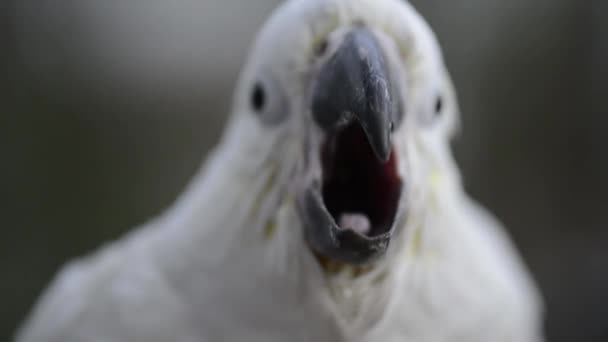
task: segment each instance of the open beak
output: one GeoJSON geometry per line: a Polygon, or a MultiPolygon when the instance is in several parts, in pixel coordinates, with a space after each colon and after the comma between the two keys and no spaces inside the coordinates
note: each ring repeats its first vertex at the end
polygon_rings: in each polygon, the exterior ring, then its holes
{"type": "Polygon", "coordinates": [[[301,197],[300,206],[305,225],[305,234],[309,244],[316,253],[327,258],[349,264],[365,264],[382,256],[388,247],[394,228],[400,201],[402,184],[397,168],[397,155],[391,140],[391,133],[401,108],[394,99],[398,85],[389,74],[387,62],[380,45],[372,32],[363,27],[355,27],[345,35],[339,47],[322,67],[313,86],[311,101],[311,110],[314,121],[324,132],[324,139],[318,152],[322,169],[321,178],[311,183],[301,197]]]}

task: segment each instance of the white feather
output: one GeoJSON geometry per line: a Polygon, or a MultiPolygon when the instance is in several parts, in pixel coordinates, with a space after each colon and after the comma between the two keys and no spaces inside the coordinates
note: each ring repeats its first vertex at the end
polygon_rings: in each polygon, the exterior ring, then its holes
{"type": "Polygon", "coordinates": [[[237,88],[232,118],[221,142],[183,196],[165,214],[121,240],[65,268],[47,290],[17,337],[18,342],[62,342],[339,341],[400,341],[423,342],[457,341],[478,342],[503,341],[530,342],[541,341],[541,304],[535,288],[509,240],[498,223],[471,201],[461,189],[460,178],[449,151],[448,138],[459,120],[456,99],[431,30],[409,4],[396,0],[292,0],[283,5],[265,26],[257,41],[237,88]],[[336,274],[325,273],[305,243],[294,197],[302,161],[307,155],[302,147],[313,132],[307,129],[303,104],[310,75],[309,64],[315,41],[343,25],[362,20],[379,34],[391,62],[403,66],[397,71],[407,83],[408,118],[394,138],[401,155],[400,168],[407,183],[408,212],[401,235],[396,236],[383,260],[367,273],[355,275],[348,266],[336,274]],[[274,128],[263,125],[248,109],[248,91],[259,70],[271,70],[283,86],[291,102],[288,122],[274,128]],[[434,126],[424,126],[419,122],[432,105],[430,100],[439,89],[445,89],[445,118],[434,126]]]}

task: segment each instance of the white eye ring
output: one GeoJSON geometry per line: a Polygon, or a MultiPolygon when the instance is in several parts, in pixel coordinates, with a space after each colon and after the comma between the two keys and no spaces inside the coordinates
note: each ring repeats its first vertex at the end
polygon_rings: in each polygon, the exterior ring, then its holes
{"type": "Polygon", "coordinates": [[[250,100],[250,105],[251,109],[260,119],[264,123],[270,125],[275,125],[283,121],[288,116],[288,102],[282,88],[278,86],[276,81],[268,75],[266,74],[256,78],[251,87],[250,100]]]}
{"type": "Polygon", "coordinates": [[[445,107],[446,101],[445,97],[441,92],[437,92],[433,100],[429,102],[425,108],[420,114],[420,118],[421,124],[427,127],[431,127],[437,125],[442,118],[445,111],[445,107]]]}

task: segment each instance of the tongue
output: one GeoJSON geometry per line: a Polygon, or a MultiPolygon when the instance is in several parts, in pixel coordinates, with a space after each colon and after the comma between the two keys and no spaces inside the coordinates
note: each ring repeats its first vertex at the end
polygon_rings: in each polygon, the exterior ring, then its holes
{"type": "Polygon", "coordinates": [[[364,235],[368,234],[371,230],[371,223],[369,219],[365,214],[359,213],[342,213],[339,218],[338,225],[343,229],[349,229],[354,231],[360,234],[364,235]]]}

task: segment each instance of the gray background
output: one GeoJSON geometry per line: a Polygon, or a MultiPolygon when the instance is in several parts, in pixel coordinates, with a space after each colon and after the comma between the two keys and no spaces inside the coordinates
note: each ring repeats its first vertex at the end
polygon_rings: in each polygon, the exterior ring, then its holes
{"type": "MultiPolygon", "coordinates": [[[[0,340],[6,340],[61,264],[115,238],[165,208],[185,186],[220,133],[237,72],[255,32],[277,1],[139,0],[0,0],[0,294],[0,340]]],[[[414,2],[436,30],[459,91],[465,131],[454,146],[464,173],[467,189],[505,221],[538,281],[547,300],[549,341],[608,341],[608,248],[607,149],[608,115],[606,110],[608,49],[608,1],[545,0],[463,0],[459,1],[419,0],[414,2]]]]}

